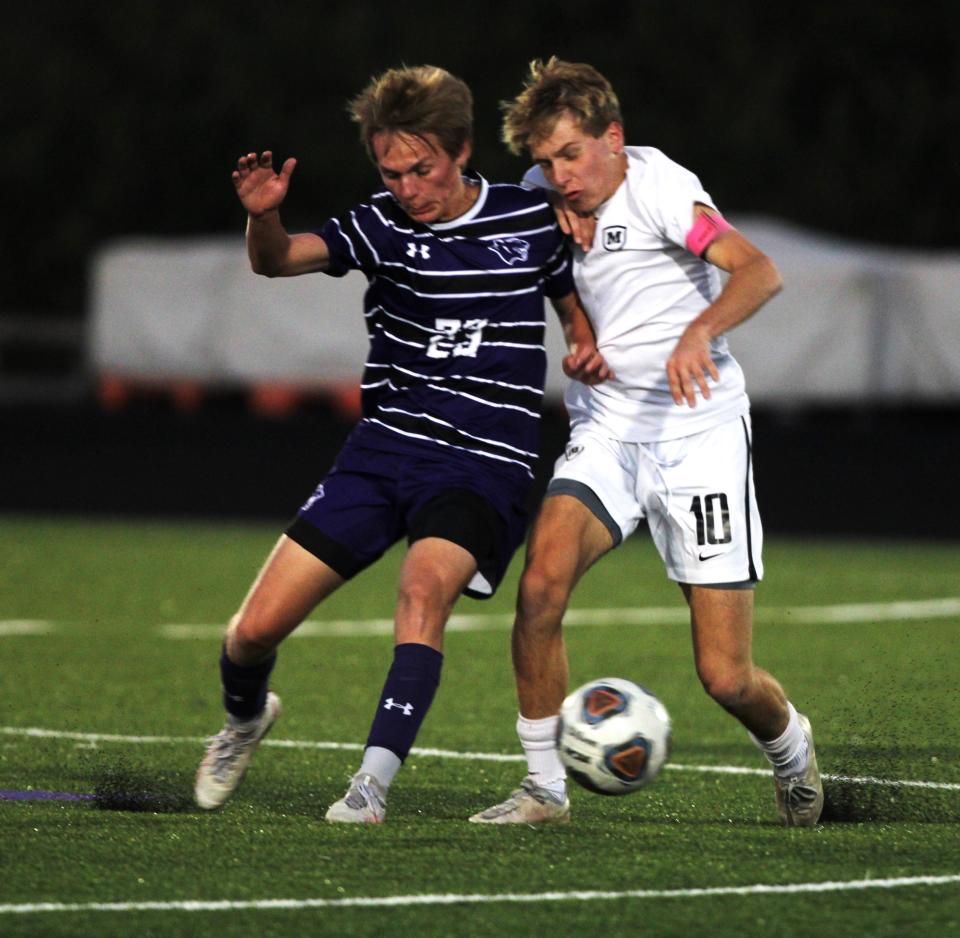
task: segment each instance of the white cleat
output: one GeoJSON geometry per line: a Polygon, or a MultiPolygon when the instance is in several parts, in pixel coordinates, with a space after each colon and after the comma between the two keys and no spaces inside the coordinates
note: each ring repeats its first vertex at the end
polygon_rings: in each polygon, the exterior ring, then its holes
{"type": "Polygon", "coordinates": [[[209,740],[206,754],[197,771],[194,794],[197,805],[202,809],[211,810],[221,807],[229,798],[242,780],[257,747],[281,713],[281,701],[275,693],[268,692],[263,712],[251,722],[235,725],[229,720],[218,734],[209,740]]]}
{"type": "Polygon", "coordinates": [[[469,821],[473,823],[538,825],[570,822],[570,804],[565,794],[561,796],[545,788],[538,786],[531,778],[524,778],[519,789],[515,790],[507,800],[470,817],[469,821]]]}
{"type": "Polygon", "coordinates": [[[386,791],[377,779],[369,774],[358,772],[353,777],[344,797],[332,804],[325,814],[326,820],[337,823],[363,823],[372,824],[384,822],[386,814],[386,791]]]}
{"type": "Polygon", "coordinates": [[[806,768],[801,775],[784,778],[775,777],[777,807],[782,823],[789,827],[812,827],[816,825],[822,811],[824,799],[824,792],[816,757],[810,720],[804,714],[798,714],[798,719],[808,745],[808,760],[806,768]]]}

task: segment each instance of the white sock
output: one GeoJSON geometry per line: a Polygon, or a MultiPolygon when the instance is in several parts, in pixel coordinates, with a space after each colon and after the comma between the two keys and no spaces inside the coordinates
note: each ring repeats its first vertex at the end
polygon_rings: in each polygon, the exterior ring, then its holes
{"type": "Polygon", "coordinates": [[[359,772],[373,776],[382,785],[384,789],[388,788],[402,764],[400,758],[394,753],[386,748],[373,746],[365,748],[359,772]]]}
{"type": "Polygon", "coordinates": [[[559,753],[556,746],[556,736],[559,723],[558,715],[530,721],[518,713],[516,729],[527,759],[529,777],[535,781],[537,785],[560,795],[565,794],[566,787],[565,782],[566,772],[559,758],[559,753]]]}
{"type": "Polygon", "coordinates": [[[259,714],[247,719],[239,718],[232,714],[227,713],[227,720],[229,724],[233,729],[241,731],[249,731],[254,728],[260,718],[259,714]]]}
{"type": "Polygon", "coordinates": [[[774,769],[774,773],[780,777],[787,777],[799,775],[806,769],[808,750],[807,740],[799,724],[797,712],[792,704],[787,702],[789,717],[787,727],[778,738],[768,741],[760,740],[751,733],[750,737],[757,746],[767,757],[774,769]]]}

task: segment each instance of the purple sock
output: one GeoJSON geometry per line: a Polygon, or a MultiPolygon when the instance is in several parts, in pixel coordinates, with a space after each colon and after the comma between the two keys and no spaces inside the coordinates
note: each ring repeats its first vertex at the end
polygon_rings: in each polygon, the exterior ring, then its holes
{"type": "Polygon", "coordinates": [[[264,708],[267,694],[269,677],[276,661],[276,652],[272,653],[265,661],[250,667],[245,667],[234,664],[229,658],[224,647],[220,660],[220,666],[224,706],[229,714],[239,720],[248,721],[257,716],[264,708]]]}
{"type": "Polygon", "coordinates": [[[387,676],[366,745],[385,748],[393,752],[403,761],[409,753],[432,701],[439,683],[443,657],[441,653],[425,645],[416,643],[405,643],[396,646],[393,663],[387,676]]]}

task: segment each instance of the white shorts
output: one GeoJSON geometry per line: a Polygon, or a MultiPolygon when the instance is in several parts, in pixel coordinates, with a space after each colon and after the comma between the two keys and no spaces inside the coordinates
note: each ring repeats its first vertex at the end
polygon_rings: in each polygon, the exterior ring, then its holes
{"type": "Polygon", "coordinates": [[[658,443],[634,443],[610,438],[600,427],[586,423],[574,428],[564,454],[557,461],[546,495],[569,494],[580,499],[609,528],[616,546],[636,529],[641,519],[646,519],[654,542],[666,566],[668,576],[677,582],[726,588],[749,588],[762,578],[762,528],[755,498],[751,453],[751,424],[747,415],[691,436],[658,443]]]}

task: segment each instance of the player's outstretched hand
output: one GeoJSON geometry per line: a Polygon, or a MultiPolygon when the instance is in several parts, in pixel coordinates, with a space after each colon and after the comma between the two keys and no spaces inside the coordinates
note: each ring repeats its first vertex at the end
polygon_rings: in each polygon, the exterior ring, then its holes
{"type": "Polygon", "coordinates": [[[711,395],[707,377],[711,377],[715,382],[719,381],[719,373],[716,365],[711,356],[710,337],[707,329],[693,322],[684,332],[666,365],[666,369],[670,388],[674,400],[677,405],[687,404],[692,408],[696,406],[696,390],[699,389],[704,399],[709,399],[711,395]]]}
{"type": "Polygon", "coordinates": [[[291,157],[284,162],[279,173],[273,170],[272,151],[263,151],[261,154],[249,153],[239,158],[236,169],[232,174],[232,179],[240,201],[250,215],[259,216],[277,209],[286,196],[291,176],[296,164],[296,159],[291,157]]]}
{"type": "Polygon", "coordinates": [[[574,345],[569,353],[562,361],[562,368],[567,377],[580,381],[588,385],[597,385],[615,376],[613,372],[599,351],[592,345],[578,346],[574,345]]]}

